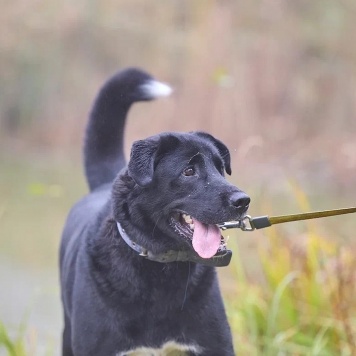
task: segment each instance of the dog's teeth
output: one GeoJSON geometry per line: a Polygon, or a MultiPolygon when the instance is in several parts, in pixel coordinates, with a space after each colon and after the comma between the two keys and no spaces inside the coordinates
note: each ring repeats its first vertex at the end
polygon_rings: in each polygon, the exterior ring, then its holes
{"type": "Polygon", "coordinates": [[[221,241],[220,245],[222,248],[226,248],[227,247],[227,243],[229,239],[229,236],[223,237],[225,236],[221,236],[221,241]]]}
{"type": "Polygon", "coordinates": [[[190,229],[194,230],[194,224],[192,223],[189,224],[190,229]]]}
{"type": "Polygon", "coordinates": [[[187,224],[192,224],[193,222],[193,221],[190,215],[186,214],[182,214],[183,219],[184,219],[187,224]]]}

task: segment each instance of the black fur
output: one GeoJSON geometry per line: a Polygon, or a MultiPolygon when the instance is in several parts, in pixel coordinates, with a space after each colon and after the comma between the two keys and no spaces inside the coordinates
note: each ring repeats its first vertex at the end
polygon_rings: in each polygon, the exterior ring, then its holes
{"type": "Polygon", "coordinates": [[[192,245],[172,228],[172,214],[184,211],[205,224],[214,224],[236,219],[244,215],[250,198],[224,179],[224,170],[231,174],[229,151],[223,143],[212,136],[201,132],[185,133],[164,133],[133,143],[130,160],[126,169],[123,151],[123,134],[126,115],[133,101],[153,99],[141,91],[142,84],[153,78],[137,69],[128,69],[111,78],[100,92],[90,117],[85,144],[85,165],[88,182],[92,192],[80,201],[72,208],[63,232],[60,255],[62,298],[64,310],[63,355],[83,355],[113,356],[141,347],[159,348],[168,341],[194,346],[187,354],[192,355],[234,355],[232,342],[214,268],[188,262],[161,263],[150,261],[140,256],[125,243],[118,232],[116,221],[120,223],[132,240],[155,253],[163,253],[168,250],[183,250],[192,249],[192,245]],[[185,174],[187,167],[193,169],[193,174],[185,174]]]}

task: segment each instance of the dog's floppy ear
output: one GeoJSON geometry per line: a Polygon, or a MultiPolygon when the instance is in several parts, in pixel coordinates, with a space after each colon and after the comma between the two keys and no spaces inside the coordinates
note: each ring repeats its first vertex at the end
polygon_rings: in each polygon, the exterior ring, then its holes
{"type": "Polygon", "coordinates": [[[217,148],[224,163],[227,174],[231,175],[231,158],[229,150],[225,145],[225,144],[211,135],[207,133],[203,132],[193,132],[196,134],[201,137],[203,137],[213,143],[216,148],[217,148]]]}
{"type": "Polygon", "coordinates": [[[162,155],[169,150],[175,148],[179,141],[177,137],[171,134],[161,134],[161,135],[148,138],[144,140],[135,141],[132,146],[130,158],[128,165],[128,173],[139,186],[144,187],[150,184],[153,178],[155,167],[162,155]]]}
{"type": "Polygon", "coordinates": [[[139,186],[145,186],[149,184],[152,180],[154,171],[154,163],[157,150],[159,146],[159,140],[150,139],[135,141],[132,146],[130,158],[128,165],[128,172],[129,174],[139,186]]]}

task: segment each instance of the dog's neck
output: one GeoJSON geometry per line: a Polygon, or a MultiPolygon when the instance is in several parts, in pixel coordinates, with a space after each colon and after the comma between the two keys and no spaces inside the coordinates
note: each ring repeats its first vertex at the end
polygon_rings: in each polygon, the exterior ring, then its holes
{"type": "Polygon", "coordinates": [[[184,250],[180,251],[170,250],[159,254],[155,254],[147,249],[141,246],[132,240],[118,221],[117,223],[118,230],[122,238],[130,248],[137,252],[139,256],[140,256],[149,260],[162,263],[177,262],[190,262],[199,263],[205,265],[218,267],[221,266],[226,266],[230,262],[229,258],[227,263],[226,256],[222,255],[213,257],[208,259],[205,259],[199,256],[191,250],[184,250]]]}

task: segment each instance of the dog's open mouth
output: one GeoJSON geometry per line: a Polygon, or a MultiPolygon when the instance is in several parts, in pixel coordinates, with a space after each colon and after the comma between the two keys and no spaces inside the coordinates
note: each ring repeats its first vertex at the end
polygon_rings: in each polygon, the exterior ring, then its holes
{"type": "Polygon", "coordinates": [[[226,242],[224,238],[221,234],[218,226],[214,224],[206,224],[201,222],[188,214],[177,212],[171,216],[171,225],[178,234],[183,237],[191,243],[193,248],[200,257],[205,258],[210,258],[219,252],[226,250],[226,242]]]}

